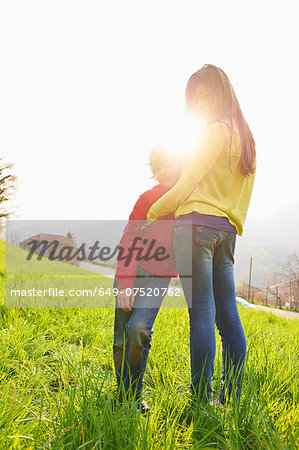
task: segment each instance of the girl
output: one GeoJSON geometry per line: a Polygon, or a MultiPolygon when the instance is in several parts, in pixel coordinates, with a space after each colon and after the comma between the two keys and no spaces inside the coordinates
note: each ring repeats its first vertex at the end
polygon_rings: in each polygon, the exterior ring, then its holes
{"type": "Polygon", "coordinates": [[[234,90],[226,74],[218,67],[207,64],[191,76],[185,89],[186,112],[205,118],[206,124],[190,159],[176,185],[151,206],[147,215],[147,220],[155,220],[169,213],[174,213],[176,220],[174,239],[178,270],[181,274],[189,258],[192,258],[192,289],[188,289],[187,280],[183,278],[181,280],[188,306],[192,302],[192,306],[188,307],[190,327],[191,393],[197,395],[199,399],[208,402],[211,392],[211,380],[213,373],[216,347],[215,340],[215,321],[220,333],[223,347],[222,357],[223,361],[222,384],[219,401],[223,404],[230,399],[232,391],[232,380],[236,378],[236,395],[239,396],[246,352],[246,341],[236,302],[234,274],[234,255],[236,234],[241,236],[251,196],[255,175],[256,156],[254,139],[242,112],[234,90]],[[192,256],[184,250],[190,231],[192,235],[192,256]],[[183,219],[192,220],[192,225],[184,224],[183,219]]]}

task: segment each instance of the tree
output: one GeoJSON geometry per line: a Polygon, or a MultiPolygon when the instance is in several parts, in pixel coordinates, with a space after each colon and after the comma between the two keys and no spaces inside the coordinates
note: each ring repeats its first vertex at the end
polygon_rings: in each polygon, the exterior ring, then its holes
{"type": "Polygon", "coordinates": [[[278,270],[273,273],[271,278],[270,278],[272,285],[271,287],[279,285],[279,292],[281,296],[289,298],[289,302],[293,309],[297,309],[299,298],[299,249],[294,251],[289,255],[286,263],[282,264],[278,270]]]}
{"type": "Polygon", "coordinates": [[[292,299],[293,306],[296,310],[297,308],[299,297],[299,249],[289,255],[287,263],[283,267],[283,276],[285,280],[289,280],[290,286],[289,284],[290,294],[293,298],[292,299]]]}
{"type": "Polygon", "coordinates": [[[3,219],[9,217],[13,212],[11,201],[14,197],[17,186],[17,178],[11,171],[13,164],[9,163],[5,163],[2,157],[0,157],[0,232],[3,226],[3,219]]]}

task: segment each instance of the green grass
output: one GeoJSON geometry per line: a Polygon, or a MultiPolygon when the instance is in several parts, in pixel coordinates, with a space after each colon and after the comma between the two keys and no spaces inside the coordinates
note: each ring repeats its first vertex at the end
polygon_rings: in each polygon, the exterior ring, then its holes
{"type": "Polygon", "coordinates": [[[34,253],[29,261],[25,259],[28,255],[28,251],[26,251],[9,243],[5,243],[6,247],[6,259],[4,265],[4,241],[2,241],[2,248],[0,248],[0,252],[1,260],[3,254],[3,261],[0,263],[4,274],[4,270],[6,270],[6,276],[24,276],[22,275],[31,276],[39,275],[42,276],[89,276],[93,274],[88,271],[64,262],[55,261],[55,260],[50,261],[47,257],[43,257],[38,261],[38,255],[34,253]]]}
{"type": "MultiPolygon", "coordinates": [[[[121,408],[115,405],[116,384],[113,370],[112,349],[114,310],[110,308],[36,308],[8,308],[4,306],[4,243],[0,240],[0,294],[2,301],[0,311],[0,448],[91,449],[141,449],[172,448],[265,449],[296,448],[298,413],[298,353],[296,354],[298,331],[298,321],[281,318],[269,313],[239,308],[247,339],[248,355],[241,400],[224,409],[203,409],[198,403],[195,408],[195,414],[191,416],[188,388],[190,374],[188,313],[186,309],[161,309],[156,320],[152,346],[145,378],[144,396],[154,411],[147,417],[140,417],[133,408],[125,418],[121,413],[121,408]]],[[[217,351],[213,386],[216,394],[220,382],[221,368],[220,341],[217,336],[217,351]]],[[[112,279],[101,279],[108,287],[112,285],[112,279]]]]}

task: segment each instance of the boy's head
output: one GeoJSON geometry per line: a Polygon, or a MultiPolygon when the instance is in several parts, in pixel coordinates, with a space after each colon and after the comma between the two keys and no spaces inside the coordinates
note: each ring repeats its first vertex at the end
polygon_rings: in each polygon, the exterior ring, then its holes
{"type": "Polygon", "coordinates": [[[170,188],[175,185],[179,178],[183,169],[184,163],[183,159],[177,155],[175,155],[172,153],[165,147],[161,145],[157,145],[150,150],[149,159],[149,165],[153,175],[152,179],[153,178],[158,181],[159,184],[165,187],[170,188]]]}

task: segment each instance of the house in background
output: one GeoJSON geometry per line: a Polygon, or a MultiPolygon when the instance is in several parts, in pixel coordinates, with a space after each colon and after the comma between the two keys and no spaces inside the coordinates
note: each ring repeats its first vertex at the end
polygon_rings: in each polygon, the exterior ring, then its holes
{"type": "MultiPolygon", "coordinates": [[[[55,252],[55,256],[57,256],[61,253],[62,257],[66,257],[68,252],[66,247],[71,247],[73,250],[69,251],[72,255],[76,253],[79,248],[75,247],[73,239],[61,235],[42,233],[35,235],[28,238],[19,243],[19,247],[26,250],[30,251],[33,244],[28,244],[32,241],[35,240],[39,242],[45,241],[49,244],[55,241],[59,241],[55,252]],[[65,249],[63,252],[63,247],[65,249]]],[[[82,255],[79,252],[76,257],[69,260],[61,259],[61,261],[75,266],[79,266],[80,261],[78,261],[77,257],[82,255]]],[[[47,248],[43,254],[43,256],[48,257],[55,247],[54,248],[54,243],[47,248]]],[[[42,244],[36,249],[35,253],[39,253],[42,248],[42,244]]],[[[55,259],[56,261],[60,261],[60,259],[55,259]]]]}

